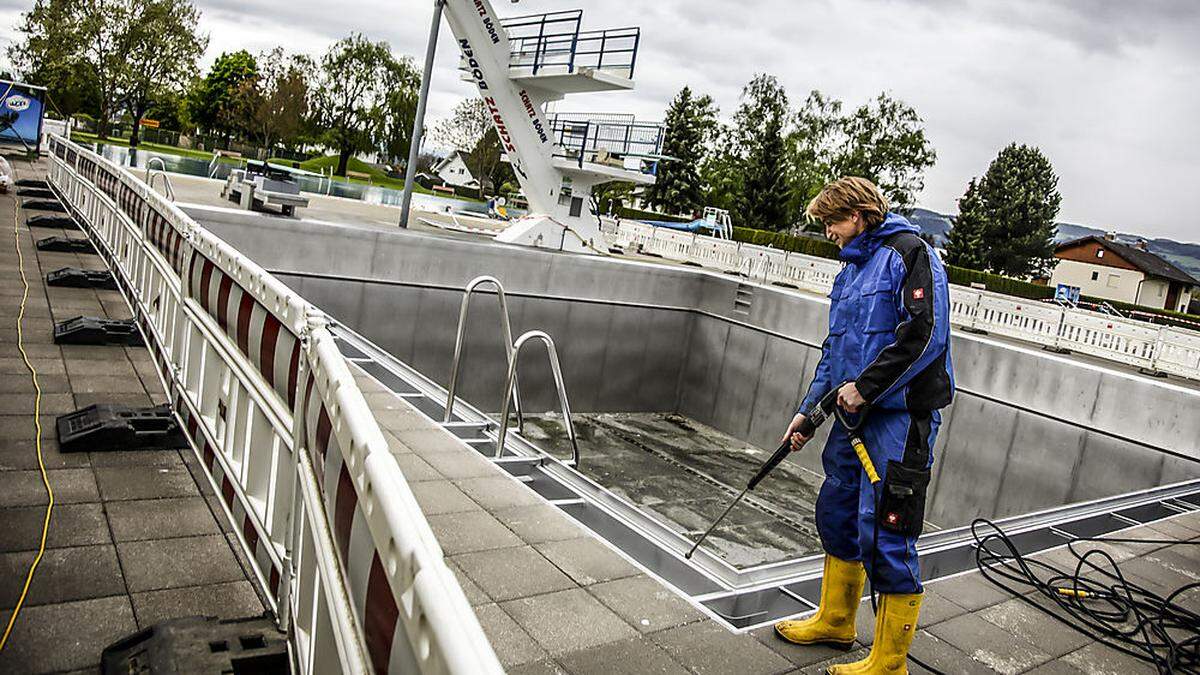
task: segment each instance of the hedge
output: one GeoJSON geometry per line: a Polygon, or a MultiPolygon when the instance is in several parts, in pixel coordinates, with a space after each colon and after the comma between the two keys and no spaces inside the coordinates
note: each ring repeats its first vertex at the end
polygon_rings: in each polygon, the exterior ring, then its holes
{"type": "MultiPolygon", "coordinates": [[[[622,218],[638,220],[667,222],[678,223],[691,223],[694,219],[690,217],[677,216],[637,209],[625,206],[621,206],[618,210],[618,215],[622,218]]],[[[601,213],[607,212],[607,203],[601,205],[601,213]]]]}
{"type": "Polygon", "coordinates": [[[973,283],[982,284],[986,290],[999,293],[1029,299],[1041,300],[1053,298],[1055,294],[1055,289],[1047,286],[989,273],[949,265],[945,265],[949,282],[956,285],[969,286],[973,283]]]}
{"type": "Polygon", "coordinates": [[[733,240],[740,242],[763,246],[768,246],[776,249],[833,259],[837,259],[839,250],[837,246],[831,242],[825,240],[808,237],[795,236],[784,232],[774,232],[742,227],[733,227],[733,240]]]}

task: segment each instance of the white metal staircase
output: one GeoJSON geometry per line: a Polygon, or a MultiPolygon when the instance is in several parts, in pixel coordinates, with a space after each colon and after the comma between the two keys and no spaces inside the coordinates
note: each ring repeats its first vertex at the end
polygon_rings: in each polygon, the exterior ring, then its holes
{"type": "Polygon", "coordinates": [[[604,252],[607,247],[589,197],[594,186],[611,180],[652,185],[663,142],[663,125],[636,122],[631,115],[546,114],[546,105],[570,94],[631,90],[641,35],[638,27],[583,31],[581,9],[500,19],[488,0],[447,0],[444,14],[461,50],[463,79],[474,82],[491,113],[503,148],[529,201],[530,215],[516,221],[496,239],[500,241],[576,252],[604,252]]]}

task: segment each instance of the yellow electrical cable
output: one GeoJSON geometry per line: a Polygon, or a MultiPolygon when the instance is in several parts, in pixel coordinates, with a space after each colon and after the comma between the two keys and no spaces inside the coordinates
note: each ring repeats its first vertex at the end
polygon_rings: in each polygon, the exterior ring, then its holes
{"type": "MultiPolygon", "coordinates": [[[[38,552],[29,569],[22,591],[10,617],[0,642],[0,652],[6,646],[17,618],[22,608],[37,568],[44,554],[54,501],[54,495],[48,478],[43,455],[41,439],[42,431],[40,416],[41,391],[36,369],[31,362],[24,348],[22,326],[25,309],[29,293],[29,284],[25,274],[23,254],[20,245],[19,220],[20,204],[14,193],[14,242],[18,257],[18,265],[23,285],[23,293],[17,320],[17,345],[26,366],[30,372],[35,391],[34,414],[35,442],[40,472],[48,495],[48,500],[41,535],[38,552]]],[[[16,171],[14,166],[14,192],[16,181],[16,171]]]]}

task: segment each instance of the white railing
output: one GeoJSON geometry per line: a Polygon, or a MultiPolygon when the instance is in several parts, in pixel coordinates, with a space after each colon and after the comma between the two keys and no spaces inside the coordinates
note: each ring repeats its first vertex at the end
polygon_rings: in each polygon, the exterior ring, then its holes
{"type": "Polygon", "coordinates": [[[194,222],[132,174],[77,145],[58,137],[51,138],[50,181],[108,263],[131,306],[189,437],[231,519],[282,629],[288,632],[299,673],[455,673],[502,672],[498,662],[359,389],[326,327],[325,316],[266,272],[194,222]]]}
{"type": "MultiPolygon", "coordinates": [[[[960,328],[1008,337],[1058,350],[1068,350],[1157,372],[1200,380],[1200,333],[1172,327],[1160,327],[1136,321],[1085,310],[1018,298],[975,288],[950,286],[951,323],[960,328]]],[[[731,241],[623,220],[611,237],[614,244],[667,259],[741,274],[755,281],[794,286],[810,292],[828,294],[843,264],[834,260],[731,241]]]]}

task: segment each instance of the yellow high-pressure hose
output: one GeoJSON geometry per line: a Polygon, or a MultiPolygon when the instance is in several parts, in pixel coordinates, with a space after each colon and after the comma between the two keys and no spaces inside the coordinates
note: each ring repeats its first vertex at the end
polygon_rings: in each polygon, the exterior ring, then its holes
{"type": "Polygon", "coordinates": [[[856,435],[851,435],[850,440],[851,444],[861,463],[871,483],[876,484],[881,480],[864,444],[861,438],[856,435]]]}
{"type": "MultiPolygon", "coordinates": [[[[20,204],[14,193],[14,243],[18,257],[18,265],[23,285],[23,293],[17,319],[17,345],[25,365],[30,373],[35,391],[34,410],[35,443],[39,467],[48,498],[37,555],[30,566],[22,591],[10,617],[0,641],[0,652],[5,647],[27,596],[33,577],[44,554],[54,501],[54,495],[48,477],[44,460],[41,441],[42,431],[40,416],[41,391],[36,369],[31,362],[24,348],[22,327],[24,314],[29,292],[29,285],[25,273],[23,256],[20,245],[19,218],[20,204]]],[[[14,166],[14,192],[16,175],[14,166]]]]}

